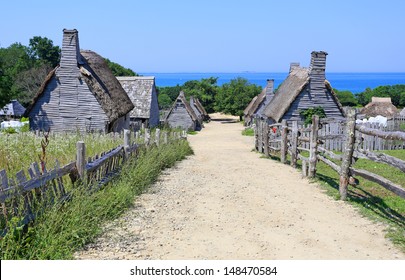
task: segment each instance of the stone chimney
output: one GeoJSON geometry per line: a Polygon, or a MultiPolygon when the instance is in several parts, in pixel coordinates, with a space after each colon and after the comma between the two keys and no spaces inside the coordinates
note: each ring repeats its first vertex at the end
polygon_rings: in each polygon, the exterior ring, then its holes
{"type": "Polygon", "coordinates": [[[60,67],[62,68],[66,68],[77,67],[79,63],[80,64],[83,64],[83,60],[80,51],[78,33],[79,32],[75,29],[69,30],[64,28],[63,33],[63,39],[61,52],[60,67]]]}
{"type": "Polygon", "coordinates": [[[293,72],[291,71],[294,70],[296,68],[300,67],[300,63],[296,62],[292,62],[291,64],[290,62],[290,68],[289,73],[293,72]]]}
{"type": "Polygon", "coordinates": [[[269,96],[274,94],[274,79],[267,79],[266,92],[266,96],[269,96]]]}
{"type": "Polygon", "coordinates": [[[320,92],[324,93],[325,91],[325,77],[326,59],[327,53],[323,51],[319,51],[319,52],[314,51],[311,53],[310,74],[309,72],[310,78],[310,88],[311,92],[315,93],[316,92],[320,92]]]}

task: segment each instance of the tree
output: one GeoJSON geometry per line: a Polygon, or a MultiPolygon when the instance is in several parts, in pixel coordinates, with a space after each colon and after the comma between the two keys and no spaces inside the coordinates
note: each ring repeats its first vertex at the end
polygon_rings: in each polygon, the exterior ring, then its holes
{"type": "Polygon", "coordinates": [[[259,95],[262,89],[259,85],[250,84],[245,78],[238,77],[238,78],[232,80],[228,83],[223,84],[216,96],[216,105],[215,107],[216,111],[221,111],[224,113],[233,115],[238,116],[242,119],[243,113],[244,110],[254,96],[259,95]]]}
{"type": "Polygon", "coordinates": [[[138,76],[138,74],[132,70],[128,68],[126,68],[117,63],[113,62],[106,58],[105,59],[105,60],[108,66],[114,75],[115,76],[138,76]]]}
{"type": "Polygon", "coordinates": [[[403,107],[401,106],[405,106],[404,99],[400,98],[402,97],[401,93],[405,92],[405,85],[401,84],[400,85],[384,86],[380,86],[373,89],[367,88],[365,91],[358,94],[357,97],[359,103],[364,106],[370,102],[371,102],[372,97],[390,97],[393,104],[393,105],[403,107]]]}
{"type": "Polygon", "coordinates": [[[162,109],[167,109],[171,107],[173,102],[169,96],[169,95],[166,94],[165,93],[161,94],[158,94],[158,100],[159,108],[162,109]]]}
{"type": "Polygon", "coordinates": [[[209,78],[204,78],[198,81],[198,80],[187,81],[182,87],[182,91],[183,90],[187,98],[193,96],[199,99],[207,112],[210,113],[214,112],[215,98],[218,92],[218,88],[217,83],[218,77],[211,77],[209,78]]]}
{"type": "Polygon", "coordinates": [[[53,41],[45,37],[35,36],[29,40],[29,53],[32,59],[41,64],[46,63],[44,64],[49,64],[52,68],[56,67],[59,63],[61,50],[58,46],[53,46],[53,41]]]}
{"type": "Polygon", "coordinates": [[[357,106],[358,102],[358,101],[355,97],[352,92],[348,91],[340,91],[336,89],[333,89],[336,94],[338,99],[342,105],[343,106],[357,106]]]}

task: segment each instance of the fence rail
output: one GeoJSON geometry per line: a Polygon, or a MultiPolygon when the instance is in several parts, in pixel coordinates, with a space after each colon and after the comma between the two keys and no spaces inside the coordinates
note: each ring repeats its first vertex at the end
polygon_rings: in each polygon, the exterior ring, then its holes
{"type": "MultiPolygon", "coordinates": [[[[159,146],[181,138],[186,138],[186,132],[174,132],[169,136],[167,131],[161,132],[158,128],[152,141],[150,133],[146,128],[144,138],[138,132],[136,135],[136,142],[131,143],[129,130],[124,131],[124,144],[111,150],[95,156],[86,160],[86,152],[85,143],[81,141],[77,142],[76,148],[77,152],[76,156],[76,160],[69,163],[61,168],[57,160],[53,169],[47,172],[46,167],[41,173],[38,163],[35,162],[31,164],[27,171],[31,179],[27,179],[24,171],[20,170],[16,175],[16,181],[9,179],[5,170],[0,170],[0,204],[2,209],[1,213],[5,223],[15,216],[24,216],[20,224],[27,224],[36,218],[37,214],[44,209],[36,209],[39,205],[46,207],[59,201],[64,201],[70,197],[70,193],[66,190],[65,185],[70,181],[73,186],[78,182],[85,185],[90,190],[95,191],[103,185],[107,183],[119,173],[125,161],[132,157],[137,157],[140,147],[147,148],[153,145],[159,146]],[[143,144],[135,144],[142,138],[143,144]]],[[[1,234],[4,235],[7,229],[3,227],[1,234]]]]}
{"type": "Polygon", "coordinates": [[[340,175],[339,193],[344,201],[347,197],[347,184],[356,184],[357,180],[355,175],[376,183],[399,196],[405,199],[405,189],[386,178],[368,171],[357,169],[352,166],[355,161],[360,158],[387,164],[405,172],[405,161],[379,152],[371,151],[375,148],[401,149],[405,148],[405,133],[400,131],[386,131],[379,126],[355,123],[356,119],[354,110],[348,110],[346,120],[333,123],[323,123],[317,116],[313,116],[312,125],[306,126],[294,121],[288,126],[285,120],[281,123],[269,125],[265,120],[255,119],[255,149],[266,154],[276,151],[280,151],[280,161],[285,164],[288,153],[291,157],[290,166],[297,167],[297,159],[302,160],[302,174],[306,177],[314,177],[316,173],[316,166],[319,159],[340,175]],[[310,153],[308,157],[301,155],[302,150],[310,153]],[[336,150],[344,153],[340,155],[335,154],[336,150]],[[334,161],[341,161],[340,165],[334,161]],[[372,138],[372,142],[367,140],[372,138]]]}

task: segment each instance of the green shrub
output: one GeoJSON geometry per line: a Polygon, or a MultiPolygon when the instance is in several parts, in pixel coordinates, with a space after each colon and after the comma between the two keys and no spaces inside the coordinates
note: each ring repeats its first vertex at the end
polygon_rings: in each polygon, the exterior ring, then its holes
{"type": "Polygon", "coordinates": [[[312,123],[312,116],[314,115],[318,115],[320,119],[321,118],[325,118],[326,116],[324,109],[320,106],[317,107],[311,108],[310,108],[303,110],[300,111],[300,115],[303,119],[304,117],[304,122],[306,125],[312,123]]]}
{"type": "Polygon", "coordinates": [[[246,128],[242,131],[242,135],[245,136],[254,136],[254,129],[252,128],[246,128]]]}

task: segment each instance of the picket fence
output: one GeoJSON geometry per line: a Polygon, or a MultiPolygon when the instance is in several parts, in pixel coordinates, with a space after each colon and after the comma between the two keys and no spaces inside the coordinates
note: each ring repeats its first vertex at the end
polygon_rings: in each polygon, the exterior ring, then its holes
{"type": "Polygon", "coordinates": [[[66,189],[66,185],[73,185],[84,184],[89,191],[96,191],[117,175],[118,175],[125,161],[132,157],[136,157],[139,153],[140,148],[149,148],[155,145],[157,146],[181,139],[187,139],[187,132],[174,132],[170,133],[156,129],[155,135],[151,135],[147,128],[142,136],[138,130],[135,134],[135,141],[131,142],[131,133],[128,129],[124,131],[124,144],[109,151],[104,152],[91,158],[86,158],[86,149],[84,141],[77,142],[76,147],[76,161],[72,161],[61,168],[58,161],[55,162],[55,167],[51,170],[47,171],[45,166],[40,166],[37,162],[33,162],[27,170],[30,179],[28,179],[23,169],[15,175],[16,181],[9,179],[5,170],[0,170],[0,203],[2,210],[0,214],[2,223],[1,235],[6,234],[8,221],[14,217],[23,217],[20,222],[21,225],[26,225],[35,219],[38,214],[51,205],[70,199],[71,195],[66,189]]]}
{"type": "Polygon", "coordinates": [[[405,199],[405,189],[401,186],[392,182],[388,179],[365,170],[356,169],[352,165],[358,158],[363,158],[388,164],[405,172],[405,161],[382,153],[372,152],[377,148],[389,147],[393,149],[403,149],[405,142],[405,133],[400,131],[386,131],[376,128],[371,125],[355,124],[355,110],[348,110],[346,121],[330,123],[329,121],[319,120],[319,116],[313,116],[311,125],[305,126],[294,121],[289,124],[284,119],[282,123],[268,124],[265,120],[255,119],[255,148],[267,156],[275,152],[279,153],[281,162],[287,164],[287,153],[291,156],[290,164],[296,168],[298,159],[302,160],[302,173],[304,177],[314,177],[316,173],[316,165],[319,159],[337,172],[340,176],[340,185],[339,189],[342,201],[347,198],[347,187],[349,183],[355,185],[357,180],[354,176],[359,176],[371,181],[375,182],[399,196],[405,199]],[[310,157],[305,157],[300,153],[304,151],[308,152],[310,157]],[[340,166],[332,160],[341,160],[340,166]],[[339,150],[344,154],[335,154],[339,150]]]}

